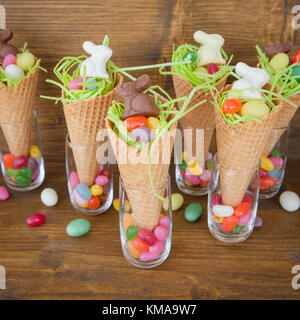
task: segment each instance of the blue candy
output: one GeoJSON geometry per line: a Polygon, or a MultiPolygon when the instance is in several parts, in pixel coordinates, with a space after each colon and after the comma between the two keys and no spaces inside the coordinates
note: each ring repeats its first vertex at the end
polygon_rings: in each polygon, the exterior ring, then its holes
{"type": "Polygon", "coordinates": [[[93,86],[91,85],[97,83],[97,80],[96,79],[92,80],[89,80],[92,78],[87,78],[87,85],[86,89],[90,90],[94,90],[97,89],[97,85],[95,86],[93,86]]]}
{"type": "Polygon", "coordinates": [[[92,197],[92,194],[89,188],[86,184],[82,183],[80,183],[76,186],[76,190],[79,196],[83,199],[87,201],[92,197]]]}
{"type": "Polygon", "coordinates": [[[268,175],[272,178],[279,178],[281,175],[281,170],[278,168],[274,168],[274,169],[268,172],[268,175]]]}

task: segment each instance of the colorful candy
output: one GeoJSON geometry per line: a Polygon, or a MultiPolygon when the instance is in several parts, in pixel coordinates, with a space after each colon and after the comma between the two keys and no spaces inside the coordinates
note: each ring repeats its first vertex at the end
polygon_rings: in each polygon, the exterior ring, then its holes
{"type": "Polygon", "coordinates": [[[261,158],[261,168],[266,171],[270,171],[274,169],[274,165],[272,161],[270,159],[263,156],[261,158]]]}
{"type": "Polygon", "coordinates": [[[12,169],[19,169],[25,166],[26,166],[27,162],[27,158],[24,156],[19,156],[15,158],[12,164],[12,169]]]}
{"type": "Polygon", "coordinates": [[[135,224],[135,223],[131,215],[132,214],[126,213],[124,213],[122,218],[122,222],[123,230],[125,231],[131,226],[135,224]]]}
{"type": "Polygon", "coordinates": [[[128,239],[127,244],[127,246],[128,250],[132,257],[138,259],[140,255],[140,253],[134,246],[134,245],[133,241],[129,241],[128,239]]]}
{"type": "Polygon", "coordinates": [[[168,216],[164,216],[162,217],[161,217],[159,221],[159,225],[160,225],[166,228],[167,229],[169,228],[170,224],[170,218],[168,216]]]}
{"type": "Polygon", "coordinates": [[[92,194],[89,188],[86,184],[82,183],[79,183],[76,187],[76,191],[77,191],[79,196],[85,200],[89,201],[88,200],[92,197],[92,194]]]}
{"type": "Polygon", "coordinates": [[[9,197],[9,193],[6,187],[2,186],[0,186],[0,200],[3,201],[8,199],[9,197]]]}
{"type": "Polygon", "coordinates": [[[299,84],[300,80],[300,66],[293,66],[292,68],[291,77],[293,77],[299,84]]]}
{"type": "Polygon", "coordinates": [[[241,203],[234,208],[234,213],[237,217],[241,217],[245,215],[249,212],[250,208],[250,204],[247,202],[243,202],[241,203]]]}
{"type": "Polygon", "coordinates": [[[103,189],[101,185],[96,184],[94,185],[90,188],[90,190],[93,196],[99,196],[103,194],[103,189]]]}
{"type": "Polygon", "coordinates": [[[166,241],[163,241],[157,240],[154,245],[149,247],[149,252],[154,254],[159,255],[164,251],[166,245],[166,241]]]}
{"type": "Polygon", "coordinates": [[[38,146],[36,145],[32,145],[30,148],[30,156],[36,159],[40,157],[41,156],[41,152],[38,146]]]}
{"type": "Polygon", "coordinates": [[[19,171],[19,174],[22,176],[26,178],[29,178],[31,182],[31,178],[33,177],[33,171],[29,168],[25,166],[26,167],[22,167],[19,171]]]}
{"type": "Polygon", "coordinates": [[[31,214],[26,220],[26,223],[28,226],[35,227],[40,225],[44,223],[46,219],[45,215],[41,213],[31,214]]]}
{"type": "Polygon", "coordinates": [[[269,157],[268,159],[271,161],[276,168],[282,168],[284,164],[284,159],[281,157],[269,157]]]}
{"type": "Polygon", "coordinates": [[[276,71],[280,71],[286,68],[289,64],[289,56],[285,53],[281,52],[283,53],[279,53],[272,57],[271,61],[270,59],[270,64],[276,71]]]}
{"type": "Polygon", "coordinates": [[[95,180],[95,184],[99,185],[100,186],[105,186],[109,181],[110,180],[106,177],[108,176],[102,175],[98,175],[95,180]]]}
{"type": "Polygon", "coordinates": [[[2,64],[2,68],[5,70],[8,65],[12,64],[16,64],[16,56],[14,54],[10,53],[6,55],[3,60],[2,64]]]}
{"type": "Polygon", "coordinates": [[[29,158],[28,156],[27,167],[30,168],[33,172],[35,171],[39,168],[39,164],[37,160],[34,158],[30,156],[29,158]]]}
{"type": "Polygon", "coordinates": [[[136,237],[133,242],[133,244],[134,248],[140,252],[140,253],[147,252],[149,249],[149,245],[147,244],[137,237],[136,237]]]}
{"type": "Polygon", "coordinates": [[[3,163],[6,169],[11,169],[12,167],[12,165],[15,159],[14,155],[10,153],[6,153],[8,154],[4,154],[2,159],[3,161],[3,163]]]}
{"type": "Polygon", "coordinates": [[[282,158],[283,157],[283,153],[282,155],[281,151],[274,149],[273,149],[270,154],[271,157],[277,157],[282,158]]]}
{"type": "Polygon", "coordinates": [[[299,50],[294,54],[293,59],[292,61],[294,65],[294,63],[299,63],[300,61],[300,50],[299,50]]]}
{"type": "MultiPolygon", "coordinates": [[[[144,242],[150,246],[153,246],[155,244],[156,240],[154,234],[154,233],[146,229],[142,228],[140,229],[139,229],[137,234],[140,239],[144,242]]],[[[127,230],[126,233],[127,235],[127,230]]]]}
{"type": "Polygon", "coordinates": [[[197,59],[197,55],[196,53],[192,51],[188,51],[188,52],[184,54],[183,59],[183,60],[188,62],[192,64],[194,64],[195,63],[197,59]]]}
{"type": "Polygon", "coordinates": [[[268,174],[271,178],[275,178],[276,179],[280,177],[281,175],[281,170],[278,168],[274,168],[274,169],[268,172],[268,174]]]}
{"type": "Polygon", "coordinates": [[[237,216],[233,215],[225,217],[222,223],[222,229],[225,231],[232,231],[238,223],[239,222],[239,218],[237,216]]]}
{"type": "Polygon", "coordinates": [[[24,73],[22,69],[18,66],[14,64],[11,64],[6,67],[5,72],[12,80],[17,80],[23,77],[24,77],[24,73]]]}
{"type": "Polygon", "coordinates": [[[277,179],[272,178],[268,176],[269,177],[261,178],[260,181],[260,190],[265,190],[274,186],[277,180],[277,179]]]}
{"type": "MultiPolygon", "coordinates": [[[[173,193],[171,196],[171,205],[172,211],[176,211],[177,210],[183,205],[184,201],[184,199],[182,195],[178,193],[173,193]]],[[[169,203],[168,199],[165,199],[163,202],[163,207],[165,211],[167,211],[169,207],[169,203]]]]}
{"type": "Polygon", "coordinates": [[[79,177],[77,173],[77,172],[74,171],[70,173],[70,177],[69,178],[70,184],[72,189],[75,189],[76,187],[80,182],[79,177]]]}
{"type": "Polygon", "coordinates": [[[55,206],[57,204],[58,200],[58,196],[55,190],[51,188],[45,188],[41,193],[40,197],[43,204],[45,204],[47,206],[55,206]]]}
{"type": "Polygon", "coordinates": [[[144,252],[140,254],[139,259],[141,261],[145,262],[155,260],[159,257],[159,254],[148,252],[144,252]]]}
{"type": "Polygon", "coordinates": [[[154,230],[154,234],[157,239],[163,241],[167,239],[169,234],[168,229],[165,228],[165,227],[158,225],[160,226],[156,226],[154,230]]]}
{"type": "Polygon", "coordinates": [[[249,209],[248,213],[240,217],[239,218],[238,224],[241,226],[246,226],[249,222],[252,216],[252,211],[250,210],[249,209]]]}
{"type": "Polygon", "coordinates": [[[188,170],[192,175],[199,176],[203,173],[203,170],[200,165],[196,160],[192,160],[187,162],[187,168],[188,170]]]}
{"type": "Polygon", "coordinates": [[[213,213],[219,217],[228,217],[234,214],[234,210],[231,206],[223,205],[214,205],[212,208],[213,213]]]}
{"type": "Polygon", "coordinates": [[[223,112],[228,114],[232,114],[236,113],[240,111],[242,107],[242,103],[239,99],[231,98],[233,99],[229,99],[225,100],[222,106],[222,108],[223,112]]]}
{"type": "Polygon", "coordinates": [[[250,209],[252,209],[253,205],[253,199],[249,194],[245,194],[243,199],[242,202],[248,202],[250,206],[250,209]]]}
{"type": "Polygon", "coordinates": [[[128,118],[123,122],[125,126],[128,131],[131,131],[139,127],[147,127],[147,125],[148,121],[146,117],[142,116],[133,116],[128,118]]]}
{"type": "MultiPolygon", "coordinates": [[[[117,197],[115,200],[114,198],[113,205],[114,209],[117,211],[119,211],[119,200],[117,197]]],[[[128,200],[125,200],[124,203],[124,208],[126,212],[129,212],[130,210],[130,204],[128,200]]]]}
{"type": "Polygon", "coordinates": [[[18,185],[23,186],[30,184],[32,180],[30,178],[24,177],[20,175],[19,175],[15,177],[15,180],[18,185]]]}
{"type": "Polygon", "coordinates": [[[73,192],[73,196],[75,201],[80,207],[87,208],[88,206],[88,200],[86,200],[82,198],[81,198],[76,189],[74,189],[73,192]]]}
{"type": "Polygon", "coordinates": [[[219,71],[219,69],[218,65],[214,63],[210,63],[209,65],[208,63],[207,70],[209,74],[213,74],[219,71]]]}
{"type": "Polygon", "coordinates": [[[260,119],[262,118],[269,113],[269,107],[262,101],[256,100],[252,100],[243,104],[241,111],[241,115],[243,116],[247,116],[253,118],[260,119]]]}
{"type": "Polygon", "coordinates": [[[299,209],[300,205],[300,199],[297,193],[290,191],[285,191],[280,195],[279,200],[280,204],[284,210],[291,212],[297,211],[299,209]]]}
{"type": "Polygon", "coordinates": [[[157,118],[153,117],[148,117],[147,121],[147,125],[150,129],[155,130],[161,125],[161,121],[157,118]]]}
{"type": "Polygon", "coordinates": [[[146,126],[141,126],[131,131],[131,137],[135,140],[139,142],[145,142],[152,141],[155,137],[153,130],[146,126]]]}
{"type": "Polygon", "coordinates": [[[73,220],[68,224],[66,228],[66,232],[69,236],[74,237],[79,237],[84,235],[90,231],[90,223],[88,220],[84,219],[76,219],[74,220],[73,220]]]}
{"type": "Polygon", "coordinates": [[[26,72],[27,71],[33,66],[35,62],[35,58],[33,54],[29,52],[24,52],[22,53],[17,55],[16,62],[17,66],[21,68],[22,70],[26,72]]]}
{"type": "Polygon", "coordinates": [[[101,203],[101,202],[100,198],[96,196],[92,196],[88,201],[88,209],[94,210],[99,208],[101,203]]]}
{"type": "Polygon", "coordinates": [[[189,222],[194,222],[198,220],[201,216],[202,212],[202,207],[200,204],[196,203],[192,203],[188,205],[184,213],[184,215],[185,219],[189,222]]]}

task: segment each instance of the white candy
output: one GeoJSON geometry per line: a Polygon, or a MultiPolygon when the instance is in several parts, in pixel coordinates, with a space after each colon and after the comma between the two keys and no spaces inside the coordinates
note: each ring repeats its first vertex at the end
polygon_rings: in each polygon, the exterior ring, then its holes
{"type": "Polygon", "coordinates": [[[88,40],[83,43],[83,49],[88,53],[92,55],[90,57],[83,61],[80,71],[80,75],[83,76],[84,74],[84,69],[86,69],[86,77],[97,77],[107,79],[109,78],[109,74],[108,74],[106,69],[106,65],[112,55],[112,49],[107,46],[103,45],[96,45],[88,40]]]}
{"type": "Polygon", "coordinates": [[[41,201],[47,206],[55,206],[57,204],[58,200],[58,196],[55,190],[51,188],[45,188],[41,193],[41,201]]]}
{"type": "Polygon", "coordinates": [[[284,191],[280,196],[279,200],[280,204],[284,210],[291,212],[296,211],[299,209],[300,205],[300,200],[298,194],[294,193],[296,192],[288,191],[284,191]]]}
{"type": "Polygon", "coordinates": [[[211,63],[220,64],[225,64],[226,62],[222,56],[220,49],[221,49],[224,43],[224,39],[221,35],[217,34],[208,34],[202,31],[196,31],[194,34],[194,39],[197,43],[201,44],[201,46],[197,53],[198,58],[196,63],[198,67],[205,66],[211,63]]]}
{"type": "Polygon", "coordinates": [[[22,69],[18,66],[14,64],[9,64],[5,69],[5,73],[14,80],[16,80],[24,76],[24,73],[22,69]]]}
{"type": "Polygon", "coordinates": [[[233,215],[234,211],[234,210],[231,206],[221,205],[214,205],[212,209],[213,213],[219,217],[227,217],[233,215]]]}

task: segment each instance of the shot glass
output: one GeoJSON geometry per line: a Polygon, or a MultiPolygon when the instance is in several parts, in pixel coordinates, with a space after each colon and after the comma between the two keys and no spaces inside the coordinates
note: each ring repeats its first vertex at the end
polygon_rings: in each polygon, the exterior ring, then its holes
{"type": "Polygon", "coordinates": [[[176,182],[179,189],[184,193],[194,196],[200,196],[208,194],[208,186],[211,178],[212,160],[213,156],[216,151],[215,140],[215,127],[198,128],[190,126],[183,126],[181,123],[182,152],[175,151],[176,162],[175,171],[176,182]]]}
{"type": "Polygon", "coordinates": [[[212,177],[209,185],[208,202],[208,226],[210,231],[215,238],[223,242],[235,243],[244,241],[249,237],[253,230],[258,208],[259,184],[259,178],[260,164],[249,170],[230,170],[222,167],[218,161],[217,153],[213,158],[212,169],[212,177]]]}
{"type": "Polygon", "coordinates": [[[66,168],[68,189],[71,203],[76,210],[87,215],[98,215],[108,210],[112,203],[113,199],[113,173],[110,164],[99,164],[96,159],[97,148],[101,145],[101,143],[97,143],[87,146],[78,146],[71,143],[69,139],[69,134],[66,137],[66,168]]]}
{"type": "Polygon", "coordinates": [[[268,141],[265,149],[265,153],[267,153],[267,157],[263,156],[261,159],[260,184],[259,188],[260,190],[259,199],[267,199],[272,198],[277,195],[280,190],[284,178],[287,159],[289,130],[289,127],[284,127],[282,128],[277,128],[273,129],[270,137],[268,141]]]}
{"type": "Polygon", "coordinates": [[[125,185],[120,176],[119,181],[119,218],[121,245],[123,253],[128,262],[134,266],[140,268],[153,268],[163,263],[169,255],[171,247],[172,227],[171,191],[170,178],[169,176],[164,186],[156,188],[156,192],[163,196],[165,199],[164,201],[156,197],[152,191],[142,190],[136,190],[125,185]]]}
{"type": "Polygon", "coordinates": [[[45,171],[41,138],[37,119],[37,115],[34,110],[33,113],[32,118],[20,123],[1,123],[0,143],[1,163],[2,172],[5,182],[10,189],[21,192],[25,192],[33,190],[39,187],[43,183],[45,176],[45,171]]]}

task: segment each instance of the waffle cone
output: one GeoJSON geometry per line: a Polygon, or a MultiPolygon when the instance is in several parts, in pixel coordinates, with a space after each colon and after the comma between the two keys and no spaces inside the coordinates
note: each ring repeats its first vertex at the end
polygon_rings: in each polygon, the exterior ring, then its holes
{"type": "MultiPolygon", "coordinates": [[[[251,121],[230,127],[227,125],[218,109],[215,107],[216,123],[216,131],[218,154],[218,158],[220,165],[220,179],[223,204],[232,206],[236,206],[241,202],[248,187],[256,167],[262,154],[263,149],[268,138],[281,111],[283,105],[279,105],[275,111],[262,118],[262,123],[251,121]],[[235,170],[247,172],[232,172],[235,170]]],[[[225,90],[229,90],[231,86],[226,86],[225,90]]]]}
{"type": "MultiPolygon", "coordinates": [[[[148,175],[148,155],[150,151],[150,147],[146,148],[139,152],[134,148],[128,145],[113,132],[113,123],[107,119],[107,127],[108,133],[114,153],[116,157],[121,177],[123,182],[126,187],[126,191],[132,210],[134,219],[137,226],[141,228],[145,228],[151,231],[157,225],[162,207],[162,201],[153,194],[148,175]],[[137,153],[141,162],[133,163],[137,153]]],[[[151,172],[154,185],[158,194],[164,197],[165,189],[163,186],[166,184],[174,141],[177,124],[174,124],[164,135],[154,147],[152,153],[152,159],[158,159],[155,163],[151,164],[151,172]],[[163,141],[167,142],[166,146],[163,141]]]]}
{"type": "Polygon", "coordinates": [[[31,127],[32,123],[30,120],[33,116],[34,101],[37,85],[39,70],[37,67],[36,69],[22,80],[16,87],[8,88],[2,83],[0,83],[0,120],[3,133],[10,151],[15,156],[20,156],[22,155],[27,156],[29,152],[31,139],[31,127]]]}
{"type": "Polygon", "coordinates": [[[123,82],[123,77],[118,74],[115,88],[107,94],[103,96],[98,96],[87,100],[72,102],[74,103],[63,103],[63,107],[68,130],[77,171],[80,181],[88,186],[92,185],[96,175],[98,167],[96,156],[97,147],[96,138],[98,131],[105,128],[105,118],[108,110],[115,98],[115,91],[118,85],[123,82]]]}

